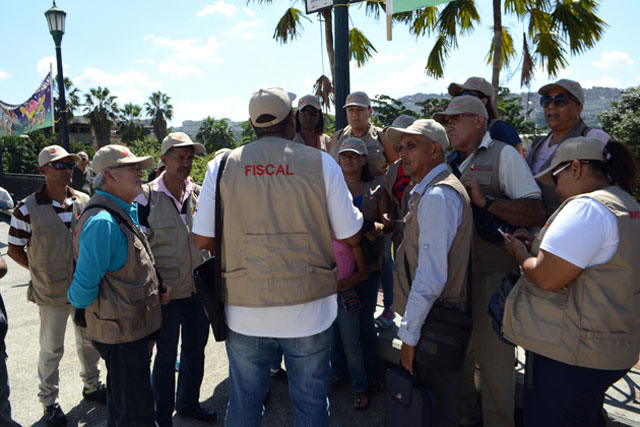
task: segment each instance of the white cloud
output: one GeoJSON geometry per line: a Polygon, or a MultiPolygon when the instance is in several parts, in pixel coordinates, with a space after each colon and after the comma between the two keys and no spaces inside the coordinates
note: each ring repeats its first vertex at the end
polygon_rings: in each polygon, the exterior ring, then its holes
{"type": "Polygon", "coordinates": [[[383,64],[387,64],[402,61],[405,57],[403,53],[398,54],[394,54],[392,51],[388,53],[375,53],[371,60],[374,63],[383,64]]]}
{"type": "Polygon", "coordinates": [[[371,84],[365,84],[364,90],[372,97],[380,94],[384,94],[395,97],[411,94],[418,92],[429,93],[445,93],[450,82],[449,78],[436,80],[427,76],[424,71],[425,63],[425,59],[420,59],[415,62],[404,67],[398,67],[398,71],[392,71],[385,75],[380,75],[377,81],[371,84]]]}
{"type": "MultiPolygon", "coordinates": [[[[50,66],[53,71],[53,75],[56,76],[57,74],[57,62],[55,56],[47,56],[40,59],[37,63],[37,69],[38,73],[42,75],[46,75],[50,70],[50,66]]],[[[65,72],[71,68],[63,61],[63,75],[67,73],[65,72]]]]}
{"type": "Polygon", "coordinates": [[[608,69],[619,68],[633,65],[633,61],[630,57],[629,53],[620,51],[612,51],[610,52],[603,52],[599,61],[592,62],[592,66],[602,69],[608,69]]]}
{"type": "Polygon", "coordinates": [[[148,64],[152,65],[155,64],[155,60],[152,58],[142,58],[144,59],[139,59],[135,60],[135,63],[138,64],[146,65],[148,64]]]}
{"type": "Polygon", "coordinates": [[[145,74],[136,70],[129,70],[125,72],[115,74],[106,72],[96,68],[86,68],[84,72],[79,76],[73,77],[73,83],[84,91],[88,91],[89,88],[100,86],[109,88],[112,94],[118,96],[117,100],[118,104],[122,105],[128,102],[134,102],[139,103],[145,100],[140,90],[142,88],[148,88],[152,89],[157,88],[158,83],[153,81],[145,74]]]}
{"type": "Polygon", "coordinates": [[[259,33],[251,30],[260,26],[260,22],[257,20],[250,20],[248,21],[240,21],[235,24],[231,29],[226,32],[227,36],[232,37],[240,36],[242,40],[247,40],[254,39],[259,37],[259,33]]]}
{"type": "Polygon", "coordinates": [[[0,80],[3,80],[11,78],[11,75],[8,73],[2,70],[0,70],[0,80]]]}
{"type": "Polygon", "coordinates": [[[583,88],[600,87],[621,87],[621,83],[617,80],[611,77],[607,76],[603,76],[596,80],[583,80],[579,82],[583,88]]]}
{"type": "Polygon", "coordinates": [[[215,4],[211,4],[206,6],[202,9],[197,12],[197,15],[201,17],[211,14],[220,14],[229,17],[234,15],[238,11],[237,7],[231,4],[225,2],[221,0],[218,0],[215,4]]]}
{"type": "Polygon", "coordinates": [[[228,98],[201,102],[186,102],[174,104],[174,117],[173,124],[180,126],[184,120],[201,120],[208,116],[212,116],[217,119],[224,118],[228,118],[234,121],[243,121],[248,119],[247,99],[243,99],[238,95],[234,95],[228,98]]]}
{"type": "Polygon", "coordinates": [[[192,75],[202,75],[202,70],[198,66],[191,64],[180,64],[177,62],[172,60],[170,61],[163,61],[158,65],[157,71],[163,73],[170,73],[178,75],[180,77],[192,75]]]}
{"type": "Polygon", "coordinates": [[[256,13],[247,7],[246,6],[241,9],[249,16],[256,16],[256,13]]]}
{"type": "Polygon", "coordinates": [[[214,36],[210,36],[205,44],[197,44],[201,41],[195,38],[176,40],[165,37],[158,37],[152,34],[146,37],[144,41],[151,40],[156,47],[167,47],[173,51],[172,59],[181,62],[203,62],[218,63],[223,61],[215,55],[222,45],[214,36]]]}

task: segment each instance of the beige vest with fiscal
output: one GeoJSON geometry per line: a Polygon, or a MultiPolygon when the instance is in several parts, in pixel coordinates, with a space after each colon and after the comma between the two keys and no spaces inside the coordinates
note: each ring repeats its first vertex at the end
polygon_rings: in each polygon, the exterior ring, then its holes
{"type": "MultiPolygon", "coordinates": [[[[496,198],[505,196],[500,187],[499,169],[500,165],[500,154],[507,144],[494,140],[488,148],[478,147],[473,154],[470,162],[461,171],[462,175],[467,173],[476,178],[484,193],[496,198]]],[[[503,243],[494,243],[483,240],[474,229],[473,250],[472,262],[474,274],[506,273],[517,269],[518,265],[505,249],[503,243]]]]}
{"type": "Polygon", "coordinates": [[[229,156],[221,180],[220,188],[223,207],[222,268],[224,302],[234,306],[257,307],[282,306],[311,302],[336,293],[337,282],[336,278],[337,270],[331,239],[322,164],[321,151],[278,137],[264,137],[255,142],[236,149],[229,156]]]}
{"type": "MultiPolygon", "coordinates": [[[[357,137],[364,141],[367,147],[368,155],[368,167],[371,174],[374,177],[384,176],[388,170],[389,163],[384,153],[384,149],[382,145],[380,134],[383,130],[370,124],[364,136],[357,137]]],[[[337,143],[333,146],[330,154],[338,161],[338,152],[342,143],[346,139],[354,136],[350,125],[348,125],[336,134],[337,143]]]]}
{"type": "Polygon", "coordinates": [[[136,232],[132,232],[126,225],[120,223],[120,230],[127,236],[127,258],[124,266],[119,270],[106,273],[100,281],[98,297],[86,310],[87,335],[91,339],[104,344],[115,344],[131,342],[145,337],[158,330],[161,325],[161,314],[158,283],[149,246],[145,236],[130,219],[126,213],[111,198],[96,194],[91,199],[74,231],[74,251],[77,259],[79,251],[79,238],[83,227],[88,219],[102,210],[101,208],[92,208],[91,204],[102,204],[119,213],[136,232]]]}
{"type": "MultiPolygon", "coordinates": [[[[610,187],[581,196],[590,197],[606,206],[617,218],[619,238],[619,245],[612,259],[605,264],[586,268],[574,281],[557,291],[547,291],[540,288],[523,276],[510,293],[505,306],[503,329],[505,338],[533,352],[567,364],[596,369],[610,370],[627,369],[637,363],[640,347],[640,206],[630,195],[618,187],[610,187]]],[[[537,254],[541,242],[550,225],[569,199],[550,218],[533,245],[533,254],[537,254]]]]}
{"type": "Polygon", "coordinates": [[[32,231],[30,241],[26,249],[31,281],[27,293],[28,300],[39,305],[64,305],[69,303],[66,293],[72,281],[74,270],[74,260],[72,236],[72,231],[78,217],[89,200],[89,196],[76,190],[70,229],[61,221],[51,204],[38,205],[34,193],[25,199],[25,203],[29,214],[32,231]]]}
{"type": "Polygon", "coordinates": [[[196,292],[195,284],[191,272],[202,262],[209,257],[209,252],[196,249],[194,244],[192,231],[193,223],[193,212],[196,206],[200,189],[197,185],[184,203],[186,203],[186,226],[184,223],[172,199],[163,192],[151,191],[149,185],[144,185],[143,192],[147,198],[149,209],[148,223],[152,233],[148,240],[155,259],[155,263],[164,283],[170,286],[173,300],[187,298],[196,292]]]}
{"type": "MultiPolygon", "coordinates": [[[[450,171],[444,171],[433,178],[425,189],[438,185],[445,185],[451,187],[460,195],[462,202],[462,213],[461,222],[448,254],[447,259],[448,264],[447,281],[436,303],[436,304],[466,312],[468,264],[471,250],[473,222],[469,198],[465,189],[458,179],[450,171]]],[[[419,242],[419,227],[417,215],[417,210],[422,194],[416,193],[411,200],[408,214],[405,218],[405,228],[404,239],[397,251],[394,266],[394,299],[392,308],[396,313],[404,314],[412,284],[418,264],[419,242]],[[409,265],[411,282],[407,276],[405,265],[405,258],[409,265]]]]}

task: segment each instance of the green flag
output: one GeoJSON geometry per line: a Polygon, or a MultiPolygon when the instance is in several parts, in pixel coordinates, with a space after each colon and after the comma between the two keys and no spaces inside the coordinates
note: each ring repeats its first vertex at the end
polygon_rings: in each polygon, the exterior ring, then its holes
{"type": "Polygon", "coordinates": [[[386,0],[386,13],[389,15],[396,13],[412,11],[423,7],[434,6],[440,4],[449,2],[454,0],[386,0]]]}

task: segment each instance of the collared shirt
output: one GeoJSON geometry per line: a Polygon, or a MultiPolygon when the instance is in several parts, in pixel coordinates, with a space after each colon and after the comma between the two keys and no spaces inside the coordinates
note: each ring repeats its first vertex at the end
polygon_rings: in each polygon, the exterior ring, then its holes
{"type": "MultiPolygon", "coordinates": [[[[31,239],[31,222],[27,206],[21,200],[15,209],[11,218],[8,239],[8,243],[18,246],[24,246],[28,245],[31,239]]],[[[73,204],[76,199],[75,191],[70,187],[67,187],[67,197],[61,204],[57,201],[50,198],[46,190],[46,183],[35,194],[35,200],[38,205],[43,205],[50,204],[53,208],[60,220],[69,228],[73,217],[73,204]]]]}
{"type": "Polygon", "coordinates": [[[448,272],[448,254],[461,222],[463,205],[460,195],[453,189],[446,185],[426,187],[433,178],[447,169],[447,165],[442,163],[431,170],[411,191],[409,205],[413,199],[422,194],[419,204],[415,209],[419,231],[419,240],[418,263],[405,311],[397,336],[404,342],[413,346],[417,345],[422,327],[431,308],[443,290],[447,280],[448,272]]]}
{"type": "MultiPolygon", "coordinates": [[[[86,308],[98,297],[100,279],[108,272],[117,271],[125,265],[128,254],[127,237],[113,217],[106,211],[101,211],[86,221],[79,238],[79,256],[77,260],[76,268],[71,285],[67,292],[67,296],[72,305],[78,308],[86,308]]],[[[120,199],[108,193],[97,190],[96,193],[113,199],[131,219],[135,224],[139,226],[137,213],[138,209],[137,203],[128,204],[120,199]]]]}
{"type": "MultiPolygon", "coordinates": [[[[149,184],[150,190],[166,194],[173,202],[184,224],[187,225],[187,213],[183,209],[185,208],[184,204],[196,187],[193,181],[189,176],[184,182],[185,186],[184,193],[181,200],[176,199],[167,187],[163,178],[167,171],[163,171],[161,175],[149,184]]],[[[138,195],[135,200],[138,204],[140,208],[139,213],[139,221],[142,231],[148,236],[151,234],[151,230],[148,224],[148,219],[149,209],[144,209],[148,204],[149,202],[143,192],[138,195]]]]}
{"type": "MultiPolygon", "coordinates": [[[[500,153],[499,175],[500,187],[501,191],[511,200],[527,198],[541,198],[541,191],[534,179],[532,174],[522,155],[515,150],[512,146],[507,146],[500,153]]],[[[489,133],[487,131],[477,149],[461,163],[459,169],[464,170],[473,160],[477,151],[481,148],[488,148],[494,143],[489,133]]]]}

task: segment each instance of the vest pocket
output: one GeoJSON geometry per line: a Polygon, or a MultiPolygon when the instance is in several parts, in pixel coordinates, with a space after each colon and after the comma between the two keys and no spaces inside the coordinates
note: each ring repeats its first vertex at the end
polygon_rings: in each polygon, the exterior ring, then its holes
{"type": "Polygon", "coordinates": [[[249,279],[280,278],[290,278],[306,276],[310,273],[309,256],[309,238],[307,233],[282,233],[270,235],[245,235],[244,244],[246,251],[246,266],[249,279]]]}
{"type": "Polygon", "coordinates": [[[558,291],[547,291],[540,288],[531,282],[525,281],[520,288],[513,305],[513,312],[516,319],[513,326],[515,333],[525,340],[530,340],[552,344],[558,344],[562,342],[562,327],[565,309],[570,291],[565,287],[558,291]]]}

